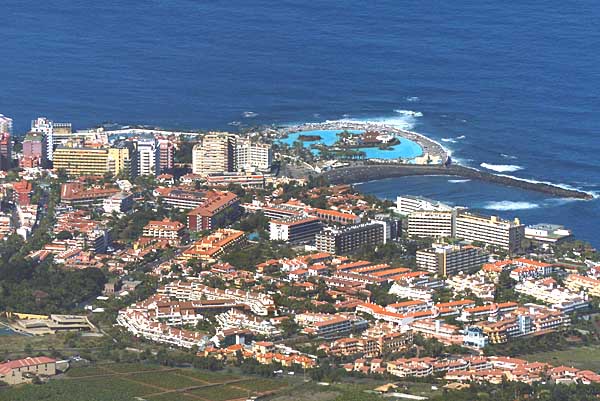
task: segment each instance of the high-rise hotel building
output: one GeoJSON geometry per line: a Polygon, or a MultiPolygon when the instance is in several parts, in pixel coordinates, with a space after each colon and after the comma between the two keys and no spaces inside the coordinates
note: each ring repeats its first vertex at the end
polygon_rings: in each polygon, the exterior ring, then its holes
{"type": "Polygon", "coordinates": [[[201,142],[197,144],[193,147],[192,164],[193,173],[205,176],[211,173],[234,172],[235,158],[236,136],[228,133],[211,133],[204,136],[201,142]]]}
{"type": "Polygon", "coordinates": [[[498,247],[511,253],[519,252],[522,240],[525,238],[525,226],[516,218],[512,221],[505,220],[495,216],[484,216],[464,211],[460,211],[456,217],[455,222],[455,237],[471,241],[481,242],[498,247]]]}
{"type": "Polygon", "coordinates": [[[31,131],[41,133],[45,136],[45,140],[47,148],[46,152],[46,156],[48,160],[53,161],[54,151],[54,122],[44,117],[40,117],[31,122],[31,131]]]}
{"type": "Polygon", "coordinates": [[[407,231],[410,236],[441,238],[452,237],[454,234],[454,229],[455,211],[449,211],[419,210],[408,214],[407,231]]]}
{"type": "Polygon", "coordinates": [[[249,139],[243,138],[237,138],[235,152],[235,170],[240,171],[245,171],[249,172],[256,171],[269,171],[272,164],[272,150],[271,145],[262,143],[253,142],[249,139]]]}
{"type": "Polygon", "coordinates": [[[54,152],[54,170],[64,169],[68,175],[72,176],[91,175],[104,175],[108,170],[108,158],[109,152],[107,148],[99,147],[75,147],[59,146],[54,152]]]}
{"type": "Polygon", "coordinates": [[[13,120],[10,118],[2,114],[0,114],[0,133],[7,133],[12,134],[13,126],[13,120]]]}
{"type": "Polygon", "coordinates": [[[457,274],[461,272],[470,273],[477,271],[488,261],[489,254],[480,248],[472,246],[464,246],[440,244],[434,244],[433,248],[418,250],[416,254],[416,262],[418,268],[442,276],[449,276],[457,274]]]}
{"type": "Polygon", "coordinates": [[[154,137],[142,137],[137,140],[138,173],[141,176],[151,175],[155,176],[159,170],[160,162],[160,158],[159,147],[157,141],[154,137]]]}

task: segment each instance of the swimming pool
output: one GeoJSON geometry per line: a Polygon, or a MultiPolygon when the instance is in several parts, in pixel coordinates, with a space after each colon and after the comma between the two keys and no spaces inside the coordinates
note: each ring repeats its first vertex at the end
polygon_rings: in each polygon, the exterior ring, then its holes
{"type": "MultiPolygon", "coordinates": [[[[399,158],[410,159],[423,155],[423,151],[420,145],[413,141],[399,136],[400,143],[385,150],[375,147],[356,148],[356,150],[364,151],[368,159],[395,159],[399,158]]],[[[300,135],[313,136],[319,136],[322,138],[317,141],[304,141],[302,142],[305,147],[318,143],[328,146],[332,146],[338,139],[338,134],[345,130],[311,130],[288,134],[288,138],[281,138],[278,142],[287,144],[291,146],[297,141],[300,135]]],[[[365,132],[364,130],[346,130],[351,133],[358,134],[365,132]]],[[[313,154],[318,154],[318,150],[312,148],[313,154]]]]}

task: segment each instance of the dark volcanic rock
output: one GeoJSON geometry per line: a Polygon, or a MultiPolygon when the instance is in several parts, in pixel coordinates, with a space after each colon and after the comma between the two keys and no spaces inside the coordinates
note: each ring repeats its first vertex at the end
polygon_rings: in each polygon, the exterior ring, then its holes
{"type": "Polygon", "coordinates": [[[323,173],[330,183],[335,184],[348,184],[367,181],[394,177],[436,175],[454,176],[471,179],[475,179],[498,184],[547,194],[558,197],[584,199],[592,199],[591,195],[582,191],[566,189],[551,184],[529,182],[509,177],[494,174],[458,165],[442,166],[437,165],[433,166],[413,165],[388,165],[367,164],[347,167],[333,170],[323,173]]]}

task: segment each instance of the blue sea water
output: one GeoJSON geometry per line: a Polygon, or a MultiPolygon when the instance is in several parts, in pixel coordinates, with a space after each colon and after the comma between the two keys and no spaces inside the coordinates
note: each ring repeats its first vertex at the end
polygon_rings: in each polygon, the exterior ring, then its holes
{"type": "MultiPolygon", "coordinates": [[[[488,0],[422,1],[333,2],[323,1],[253,1],[203,2],[195,0],[86,1],[82,0],[4,0],[0,8],[0,34],[3,56],[0,65],[0,113],[14,117],[16,132],[26,132],[30,120],[41,114],[83,128],[105,121],[151,124],[176,128],[233,129],[232,122],[250,125],[346,119],[386,121],[430,135],[449,148],[457,160],[477,168],[484,166],[523,178],[562,183],[589,191],[600,191],[600,125],[598,114],[600,107],[600,31],[597,27],[600,10],[596,1],[584,0],[572,3],[557,0],[506,2],[488,0]]],[[[600,245],[596,228],[600,211],[600,201],[568,202],[540,199],[538,194],[468,182],[454,183],[435,178],[403,179],[368,186],[373,193],[412,192],[452,200],[459,191],[460,203],[478,206],[483,202],[503,202],[504,212],[518,215],[527,223],[546,221],[564,222],[579,236],[600,245]],[[539,206],[524,208],[525,202],[539,206]]]]}
{"type": "MultiPolygon", "coordinates": [[[[364,152],[367,159],[396,159],[400,158],[409,159],[413,159],[423,154],[423,150],[419,144],[407,138],[400,138],[400,143],[396,145],[392,146],[387,149],[380,149],[377,147],[365,147],[356,149],[364,152]]],[[[338,135],[343,130],[311,130],[295,133],[291,133],[285,138],[281,139],[281,142],[290,145],[297,141],[300,135],[312,135],[322,137],[317,141],[303,141],[303,146],[307,147],[314,143],[318,143],[329,146],[333,145],[339,139],[338,135]]],[[[358,130],[348,130],[350,133],[359,134],[365,132],[358,130]]],[[[311,151],[316,154],[319,153],[318,149],[312,149],[311,151]]]]}

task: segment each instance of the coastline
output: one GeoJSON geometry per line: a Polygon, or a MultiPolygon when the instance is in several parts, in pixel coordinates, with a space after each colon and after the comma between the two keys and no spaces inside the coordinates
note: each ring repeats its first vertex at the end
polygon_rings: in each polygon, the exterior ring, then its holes
{"type": "Polygon", "coordinates": [[[520,179],[503,175],[494,174],[458,165],[441,166],[437,165],[400,165],[365,163],[328,171],[320,174],[332,184],[353,184],[375,180],[398,177],[415,176],[448,176],[479,180],[487,182],[546,194],[555,197],[588,200],[594,199],[592,195],[586,192],[575,189],[568,189],[552,184],[520,179]]]}

